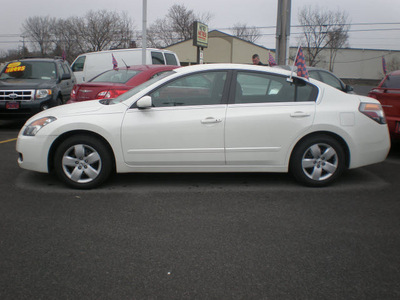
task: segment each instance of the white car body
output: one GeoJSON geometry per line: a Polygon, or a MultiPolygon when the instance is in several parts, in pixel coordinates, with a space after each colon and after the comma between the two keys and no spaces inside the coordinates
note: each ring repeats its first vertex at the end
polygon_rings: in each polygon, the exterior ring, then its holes
{"type": "MultiPolygon", "coordinates": [[[[98,101],[90,101],[56,107],[40,113],[29,119],[19,133],[16,150],[21,154],[18,160],[20,167],[39,172],[51,172],[54,151],[66,135],[85,134],[98,138],[112,150],[112,157],[117,173],[136,172],[288,172],[292,155],[296,146],[307,137],[328,135],[340,141],[346,158],[346,167],[351,169],[383,161],[386,157],[390,148],[390,142],[387,125],[378,123],[359,111],[360,102],[379,104],[375,99],[344,93],[318,81],[310,79],[308,84],[319,89],[315,101],[297,102],[246,103],[232,103],[232,85],[227,90],[225,82],[224,96],[229,91],[228,102],[212,105],[192,105],[138,108],[136,102],[141,99],[152,101],[144,97],[165,84],[197,72],[228,71],[233,73],[238,72],[252,72],[257,75],[266,73],[296,80],[296,76],[287,71],[258,66],[225,64],[200,65],[176,69],[173,74],[154,83],[120,103],[105,105],[98,101]],[[25,131],[33,121],[50,116],[57,119],[41,128],[34,136],[24,135],[25,131]]],[[[251,84],[247,89],[252,90],[251,84]]],[[[226,82],[231,78],[230,74],[226,82]]]]}

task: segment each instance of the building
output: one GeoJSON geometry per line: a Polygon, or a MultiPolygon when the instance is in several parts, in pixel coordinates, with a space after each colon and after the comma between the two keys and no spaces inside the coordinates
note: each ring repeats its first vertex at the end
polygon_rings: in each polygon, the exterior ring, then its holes
{"type": "MultiPolygon", "coordinates": [[[[235,63],[252,64],[252,54],[259,54],[261,60],[265,65],[268,61],[269,52],[274,53],[273,51],[264,47],[244,40],[217,30],[209,31],[208,38],[208,48],[204,48],[204,63],[235,63]]],[[[183,41],[165,48],[175,52],[178,56],[182,65],[197,64],[197,47],[193,46],[193,39],[183,41]]]]}
{"type": "MultiPolygon", "coordinates": [[[[385,58],[388,70],[400,69],[400,51],[396,50],[382,50],[345,48],[338,50],[333,67],[333,71],[339,78],[354,80],[380,80],[383,78],[382,57],[385,58]]],[[[209,41],[208,48],[204,48],[203,63],[235,63],[252,64],[251,56],[256,53],[260,56],[262,63],[267,63],[270,52],[275,58],[275,50],[264,47],[244,40],[217,30],[209,31],[209,41]]],[[[197,47],[193,46],[193,40],[189,39],[172,45],[166,48],[177,53],[182,65],[197,64],[197,47]]],[[[322,51],[319,56],[319,60],[317,67],[329,70],[329,65],[330,49],[322,51]]],[[[297,48],[291,47],[290,52],[291,64],[296,54],[297,48]]]]}

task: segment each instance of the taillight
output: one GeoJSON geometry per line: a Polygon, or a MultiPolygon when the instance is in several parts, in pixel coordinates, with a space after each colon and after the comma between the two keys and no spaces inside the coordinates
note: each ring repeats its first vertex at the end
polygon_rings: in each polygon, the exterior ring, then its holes
{"type": "Polygon", "coordinates": [[[126,92],[128,90],[104,90],[106,91],[102,91],[97,94],[96,99],[102,99],[107,98],[105,99],[111,98],[115,98],[122,94],[126,92]]]}
{"type": "Polygon", "coordinates": [[[70,95],[70,99],[72,100],[76,100],[76,91],[75,86],[71,91],[70,95]]]}
{"type": "Polygon", "coordinates": [[[385,115],[382,108],[380,104],[372,103],[361,103],[359,107],[359,111],[362,113],[375,121],[380,124],[386,124],[386,120],[385,115]]]}
{"type": "Polygon", "coordinates": [[[110,91],[106,90],[104,91],[99,92],[96,96],[96,100],[97,99],[111,98],[110,95],[110,91]]]}

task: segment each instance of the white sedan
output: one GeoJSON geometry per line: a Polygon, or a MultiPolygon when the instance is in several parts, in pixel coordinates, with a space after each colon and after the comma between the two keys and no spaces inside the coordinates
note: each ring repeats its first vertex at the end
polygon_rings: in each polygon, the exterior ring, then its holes
{"type": "Polygon", "coordinates": [[[19,167],[40,172],[55,172],[62,181],[74,188],[93,188],[103,183],[112,172],[122,173],[131,172],[291,172],[298,181],[308,186],[324,186],[335,180],[347,168],[355,168],[384,161],[390,148],[390,140],[385,117],[379,102],[371,98],[344,93],[319,81],[300,78],[288,71],[261,66],[226,64],[212,64],[180,68],[145,83],[114,99],[90,101],[56,107],[42,112],[29,119],[19,133],[17,145],[19,167]]]}

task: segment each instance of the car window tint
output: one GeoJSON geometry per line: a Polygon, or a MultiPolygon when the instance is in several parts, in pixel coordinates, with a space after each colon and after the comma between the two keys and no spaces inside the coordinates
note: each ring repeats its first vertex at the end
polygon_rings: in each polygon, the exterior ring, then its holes
{"type": "Polygon", "coordinates": [[[194,74],[180,78],[168,83],[150,94],[152,98],[153,104],[155,107],[178,106],[207,105],[220,104],[222,97],[227,74],[227,72],[217,71],[212,72],[205,72],[194,74]]]}
{"type": "Polygon", "coordinates": [[[176,58],[177,57],[173,54],[169,53],[165,53],[166,64],[169,65],[178,65],[176,58]]]}
{"type": "Polygon", "coordinates": [[[78,57],[76,61],[75,61],[71,67],[73,72],[76,72],[83,71],[84,67],[85,59],[86,61],[86,56],[82,56],[78,57]]]}
{"type": "Polygon", "coordinates": [[[89,81],[92,82],[100,82],[121,83],[125,83],[130,80],[130,79],[142,71],[134,70],[109,70],[97,76],[91,80],[89,81]]]}
{"type": "Polygon", "coordinates": [[[321,81],[336,88],[341,90],[343,89],[342,85],[339,80],[339,79],[333,76],[333,75],[326,72],[319,72],[321,77],[321,81]]]}
{"type": "Polygon", "coordinates": [[[246,72],[239,72],[237,75],[235,97],[235,103],[258,103],[281,102],[308,101],[315,101],[318,92],[317,88],[312,85],[307,83],[303,80],[297,78],[293,78],[293,82],[289,82],[286,77],[282,76],[262,73],[246,72]]]}
{"type": "Polygon", "coordinates": [[[395,88],[399,89],[400,87],[400,76],[396,75],[398,76],[393,75],[389,75],[384,82],[383,81],[382,87],[387,88],[395,88]]]}
{"type": "Polygon", "coordinates": [[[151,52],[152,58],[152,64],[165,64],[164,57],[162,53],[160,52],[151,52]]]}

